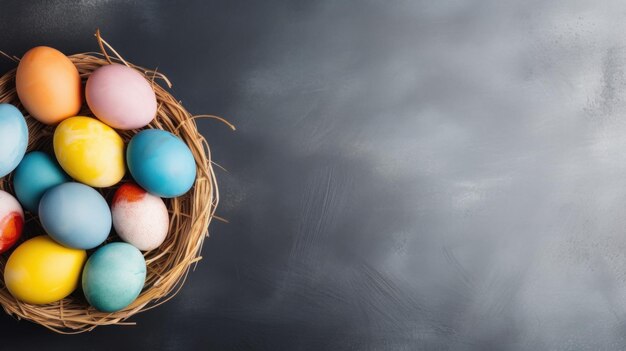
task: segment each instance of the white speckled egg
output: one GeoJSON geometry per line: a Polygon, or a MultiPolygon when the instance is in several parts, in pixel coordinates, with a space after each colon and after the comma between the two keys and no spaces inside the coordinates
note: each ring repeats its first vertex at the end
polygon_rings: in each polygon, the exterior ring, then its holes
{"type": "Polygon", "coordinates": [[[131,244],[142,251],[149,251],[158,248],[164,241],[167,235],[169,224],[169,217],[167,209],[162,199],[147,192],[136,184],[130,183],[126,183],[117,190],[114,196],[111,208],[112,214],[113,225],[117,233],[121,239],[131,244]]]}

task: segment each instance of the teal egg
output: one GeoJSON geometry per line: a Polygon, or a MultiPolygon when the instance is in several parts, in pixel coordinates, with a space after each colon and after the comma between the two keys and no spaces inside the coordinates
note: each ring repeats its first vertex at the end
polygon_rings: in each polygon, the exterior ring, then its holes
{"type": "Polygon", "coordinates": [[[98,249],[88,260],[83,270],[82,283],[83,292],[88,302],[99,311],[106,312],[115,312],[123,309],[130,305],[139,295],[144,286],[146,275],[146,262],[140,251],[129,243],[115,242],[106,245],[98,249]]]}
{"type": "Polygon", "coordinates": [[[56,186],[71,180],[64,172],[54,158],[43,152],[37,151],[26,154],[16,169],[14,174],[13,181],[16,196],[22,205],[31,212],[37,213],[40,200],[46,191],[56,186]]]}

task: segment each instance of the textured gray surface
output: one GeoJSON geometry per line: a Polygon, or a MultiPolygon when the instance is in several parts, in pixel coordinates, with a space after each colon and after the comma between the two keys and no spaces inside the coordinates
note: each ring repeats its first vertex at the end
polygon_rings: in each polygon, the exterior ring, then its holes
{"type": "MultiPolygon", "coordinates": [[[[133,319],[139,326],[126,328],[101,328],[88,335],[61,338],[33,325],[0,317],[0,347],[38,346],[65,350],[72,347],[99,349],[121,344],[142,349],[393,350],[439,349],[470,350],[624,350],[626,294],[626,114],[626,3],[619,1],[346,1],[323,1],[193,2],[93,1],[48,3],[11,1],[0,3],[0,49],[18,56],[34,45],[49,44],[69,53],[97,49],[91,34],[99,26],[108,40],[129,60],[164,71],[174,83],[174,92],[192,112],[224,115],[239,127],[234,134],[213,120],[198,123],[213,148],[214,159],[229,171],[218,173],[223,197],[219,213],[232,224],[213,224],[202,261],[180,294],[170,303],[133,319]]],[[[11,68],[10,62],[0,60],[1,71],[11,68]]]]}

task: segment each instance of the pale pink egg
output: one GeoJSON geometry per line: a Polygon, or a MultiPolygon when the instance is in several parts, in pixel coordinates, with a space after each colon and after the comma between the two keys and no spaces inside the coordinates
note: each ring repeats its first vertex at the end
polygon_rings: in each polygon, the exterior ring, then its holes
{"type": "Polygon", "coordinates": [[[137,185],[132,183],[126,183],[117,190],[114,196],[111,208],[113,225],[117,233],[121,239],[131,244],[142,251],[149,251],[158,248],[165,240],[168,232],[169,222],[169,215],[166,207],[162,199],[145,191],[137,185]]]}
{"type": "Polygon", "coordinates": [[[6,252],[8,250],[17,242],[21,235],[24,222],[24,214],[21,206],[17,200],[10,194],[0,189],[0,253],[6,252]]]}
{"type": "Polygon", "coordinates": [[[116,129],[126,130],[144,127],[156,117],[157,108],[156,95],[151,85],[144,76],[134,69],[120,64],[109,64],[96,69],[89,77],[87,81],[85,94],[88,105],[96,117],[106,124],[116,129]]]}

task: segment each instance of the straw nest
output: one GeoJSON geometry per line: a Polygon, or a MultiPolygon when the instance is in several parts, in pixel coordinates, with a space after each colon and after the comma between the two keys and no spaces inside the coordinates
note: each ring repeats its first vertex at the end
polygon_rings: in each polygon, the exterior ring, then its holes
{"type": "MultiPolygon", "coordinates": [[[[213,170],[209,146],[196,127],[195,119],[201,117],[217,118],[233,128],[229,123],[218,117],[209,115],[192,115],[163,87],[157,81],[168,87],[172,87],[167,77],[155,70],[146,69],[124,60],[97,32],[96,36],[101,52],[80,53],[68,56],[77,68],[84,83],[91,73],[100,66],[116,62],[135,68],[151,82],[158,101],[157,117],[146,127],[166,130],[182,138],[190,148],[196,161],[197,175],[193,188],[183,196],[165,200],[170,216],[169,232],[166,241],[157,249],[144,254],[147,265],[147,275],[144,289],[136,301],[122,311],[111,313],[99,312],[89,305],[79,290],[63,300],[47,305],[33,305],[17,301],[8,291],[0,274],[0,304],[7,313],[19,319],[28,320],[60,333],[78,333],[92,330],[98,326],[107,325],[129,325],[134,323],[127,321],[133,315],[153,308],[167,301],[175,295],[183,285],[189,271],[201,258],[200,254],[204,239],[208,234],[208,226],[213,217],[219,198],[215,174],[213,170]]],[[[30,116],[20,103],[15,88],[15,68],[0,77],[0,103],[9,103],[18,107],[23,113],[29,127],[28,151],[41,150],[51,152],[54,127],[42,124],[30,116]]],[[[26,225],[20,242],[33,236],[45,233],[34,215],[26,213],[26,225]]],[[[13,193],[11,175],[0,179],[0,188],[13,193]]],[[[138,130],[118,131],[126,143],[138,130]]],[[[0,273],[3,272],[9,253],[0,256],[0,273]]],[[[115,191],[116,187],[99,189],[107,198],[115,191]]],[[[93,116],[84,102],[80,115],[93,116]]],[[[119,240],[112,234],[107,242],[119,240]]],[[[16,62],[20,59],[1,53],[16,62]]]]}

